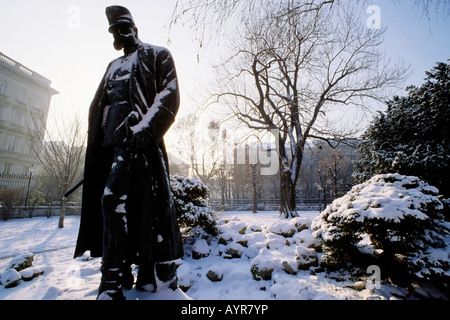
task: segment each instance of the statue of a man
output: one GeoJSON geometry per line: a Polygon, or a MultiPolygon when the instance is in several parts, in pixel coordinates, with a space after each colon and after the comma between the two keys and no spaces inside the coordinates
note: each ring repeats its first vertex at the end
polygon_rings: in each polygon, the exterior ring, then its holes
{"type": "Polygon", "coordinates": [[[136,264],[138,269],[136,285],[138,289],[152,291],[166,287],[176,288],[176,265],[173,261],[182,257],[183,253],[181,237],[169,183],[168,162],[163,137],[174,121],[179,107],[179,92],[176,72],[173,59],[168,49],[143,43],[138,38],[138,31],[129,10],[118,5],[105,8],[110,31],[114,38],[115,50],[123,50],[124,55],[110,63],[90,107],[88,137],[85,165],[83,199],[80,228],[74,257],[79,257],[89,249],[92,257],[102,257],[101,271],[102,276],[97,299],[124,299],[122,288],[131,289],[134,283],[131,265],[136,264]]]}

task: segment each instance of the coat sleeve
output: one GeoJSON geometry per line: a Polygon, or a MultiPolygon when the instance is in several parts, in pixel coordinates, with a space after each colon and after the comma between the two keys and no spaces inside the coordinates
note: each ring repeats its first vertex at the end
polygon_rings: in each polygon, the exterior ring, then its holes
{"type": "MultiPolygon", "coordinates": [[[[154,83],[156,90],[155,97],[152,104],[148,107],[147,111],[136,125],[132,126],[131,129],[135,135],[141,131],[147,132],[158,145],[161,140],[175,120],[175,116],[178,111],[180,101],[180,97],[176,70],[174,61],[171,54],[168,50],[164,49],[157,54],[155,60],[155,66],[154,83]]],[[[142,93],[147,89],[139,87],[139,81],[136,88],[140,96],[146,96],[142,93]]]]}

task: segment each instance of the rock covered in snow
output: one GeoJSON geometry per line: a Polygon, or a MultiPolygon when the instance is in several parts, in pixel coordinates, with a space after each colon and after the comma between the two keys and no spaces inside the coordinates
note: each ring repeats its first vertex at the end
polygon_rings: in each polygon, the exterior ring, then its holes
{"type": "Polygon", "coordinates": [[[280,259],[282,255],[274,250],[270,250],[264,247],[257,256],[251,261],[251,265],[250,270],[253,275],[254,279],[258,281],[263,280],[271,280],[273,271],[276,269],[281,269],[282,260],[281,262],[280,259]]]}
{"type": "Polygon", "coordinates": [[[261,266],[257,264],[252,264],[251,267],[251,271],[255,280],[257,281],[264,280],[271,280],[274,269],[261,266]]]}
{"type": "Polygon", "coordinates": [[[254,232],[261,232],[263,230],[261,226],[255,224],[251,224],[253,225],[248,226],[248,229],[254,232]]]}
{"type": "Polygon", "coordinates": [[[298,265],[296,265],[296,264],[286,260],[285,259],[282,263],[283,269],[285,272],[292,275],[296,275],[298,272],[298,265]]]}
{"type": "Polygon", "coordinates": [[[280,235],[286,238],[290,238],[296,233],[309,228],[310,222],[305,218],[301,217],[298,217],[287,220],[282,220],[275,222],[268,226],[267,231],[275,234],[280,235]]]}
{"type": "Polygon", "coordinates": [[[218,282],[222,281],[223,277],[223,272],[221,268],[216,266],[214,266],[210,268],[207,273],[206,276],[210,281],[214,282],[218,282]]]}
{"type": "Polygon", "coordinates": [[[232,235],[221,235],[219,238],[218,243],[224,245],[226,245],[233,240],[231,236],[232,235]]]}
{"type": "Polygon", "coordinates": [[[211,250],[206,240],[204,239],[197,239],[194,244],[193,246],[192,257],[195,259],[199,259],[204,258],[209,256],[211,250]]]}
{"type": "Polygon", "coordinates": [[[44,273],[38,268],[31,266],[34,259],[34,253],[26,252],[19,255],[15,256],[9,264],[5,272],[1,275],[0,280],[1,284],[6,288],[11,288],[16,287],[20,280],[26,281],[30,281],[36,277],[44,273]]]}
{"type": "Polygon", "coordinates": [[[23,281],[30,281],[36,277],[43,274],[43,271],[38,268],[34,267],[29,267],[19,272],[21,277],[23,281]]]}
{"type": "Polygon", "coordinates": [[[191,287],[194,281],[192,277],[192,267],[189,263],[185,262],[184,262],[178,267],[177,271],[178,283],[179,288],[184,292],[188,291],[191,287]]]}
{"type": "Polygon", "coordinates": [[[318,258],[316,253],[314,249],[307,248],[303,246],[297,246],[296,249],[296,259],[298,263],[298,269],[301,270],[307,270],[311,267],[315,267],[318,266],[318,258]]]}
{"type": "Polygon", "coordinates": [[[300,232],[304,230],[308,229],[311,222],[310,220],[304,217],[297,217],[291,219],[290,222],[292,224],[296,227],[297,232],[300,232]]]}
{"type": "Polygon", "coordinates": [[[366,282],[362,281],[357,281],[352,284],[349,284],[345,286],[354,290],[362,291],[362,290],[366,289],[366,282]]]}
{"type": "Polygon", "coordinates": [[[13,269],[8,269],[8,270],[4,272],[1,276],[0,281],[1,279],[1,284],[6,288],[12,288],[16,286],[17,286],[21,279],[21,275],[20,274],[17,270],[13,269]]]}
{"type": "Polygon", "coordinates": [[[288,241],[284,236],[273,233],[267,233],[266,237],[266,241],[265,241],[267,249],[279,250],[288,245],[288,241]]]}
{"type": "Polygon", "coordinates": [[[7,268],[8,269],[14,269],[19,272],[20,271],[25,269],[31,266],[34,259],[34,255],[30,252],[26,252],[21,254],[14,257],[7,268]]]}
{"type": "Polygon", "coordinates": [[[297,230],[295,226],[290,222],[292,221],[279,221],[275,223],[268,227],[267,231],[275,234],[280,235],[286,238],[292,237],[296,232],[297,230]]]}
{"type": "Polygon", "coordinates": [[[237,242],[231,242],[231,243],[227,245],[225,252],[227,254],[223,257],[226,258],[230,259],[237,258],[241,258],[242,255],[245,247],[241,244],[237,242]]]}

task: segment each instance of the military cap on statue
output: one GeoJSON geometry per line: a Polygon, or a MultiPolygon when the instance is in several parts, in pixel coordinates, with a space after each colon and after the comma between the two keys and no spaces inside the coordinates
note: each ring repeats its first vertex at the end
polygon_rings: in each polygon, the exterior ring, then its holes
{"type": "Polygon", "coordinates": [[[119,24],[128,24],[133,26],[135,25],[131,13],[127,8],[120,6],[110,6],[106,8],[106,14],[108,21],[110,25],[108,30],[111,32],[111,28],[119,24]]]}

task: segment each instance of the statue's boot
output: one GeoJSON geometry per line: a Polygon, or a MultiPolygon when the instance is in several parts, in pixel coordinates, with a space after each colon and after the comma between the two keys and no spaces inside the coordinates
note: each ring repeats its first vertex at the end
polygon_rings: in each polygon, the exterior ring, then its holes
{"type": "Polygon", "coordinates": [[[120,268],[108,268],[102,265],[101,269],[102,275],[101,282],[98,293],[97,300],[125,300],[122,289],[122,272],[120,268]]]}
{"type": "Polygon", "coordinates": [[[156,291],[156,282],[154,270],[154,266],[155,265],[152,264],[148,265],[143,265],[139,266],[136,284],[136,288],[139,290],[143,291],[154,292],[156,291]]]}
{"type": "Polygon", "coordinates": [[[136,287],[140,290],[151,292],[161,291],[169,288],[175,291],[178,287],[177,270],[178,266],[175,262],[167,262],[157,263],[152,266],[143,266],[139,267],[138,277],[137,278],[136,287]]]}
{"type": "Polygon", "coordinates": [[[158,291],[163,290],[169,288],[175,291],[178,287],[177,269],[179,265],[172,261],[166,262],[158,263],[155,265],[157,289],[158,291]]]}
{"type": "Polygon", "coordinates": [[[103,218],[104,222],[103,231],[103,252],[101,270],[102,276],[97,299],[118,300],[125,300],[122,289],[125,285],[129,289],[134,279],[132,279],[131,268],[127,262],[127,233],[126,212],[119,210],[122,206],[116,200],[114,196],[109,195],[102,198],[103,206],[103,218]]]}
{"type": "Polygon", "coordinates": [[[122,268],[123,276],[123,281],[122,279],[123,284],[123,288],[127,290],[131,290],[134,284],[134,275],[133,277],[131,266],[127,265],[126,265],[122,268]]]}

